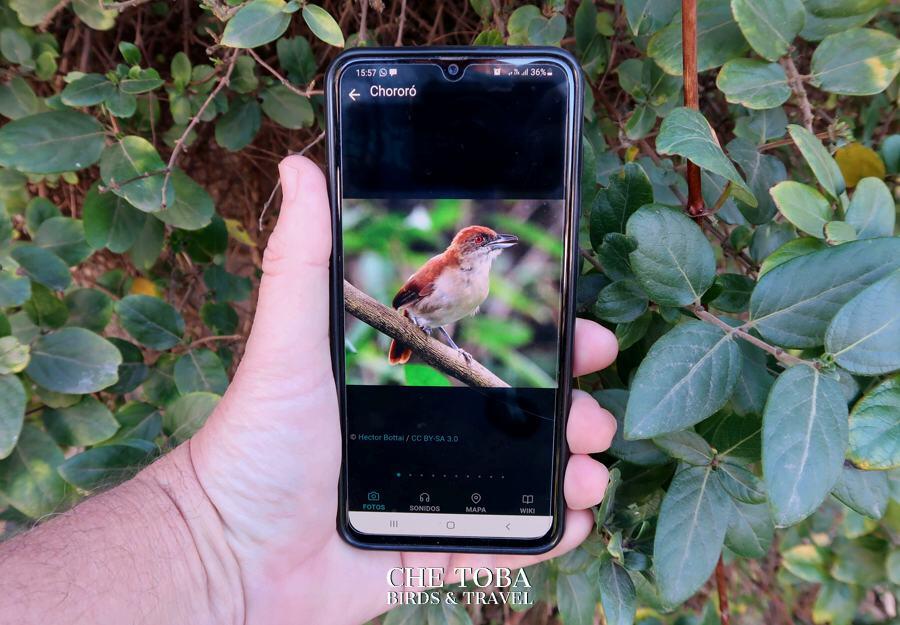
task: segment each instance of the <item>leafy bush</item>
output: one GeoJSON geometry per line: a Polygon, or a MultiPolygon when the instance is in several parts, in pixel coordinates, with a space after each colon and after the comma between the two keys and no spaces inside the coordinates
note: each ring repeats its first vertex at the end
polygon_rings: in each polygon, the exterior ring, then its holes
{"type": "MultiPolygon", "coordinates": [[[[563,623],[592,624],[598,601],[609,625],[642,622],[673,621],[670,611],[683,604],[679,623],[715,621],[728,595],[749,622],[871,623],[895,616],[900,555],[900,239],[894,237],[900,146],[894,117],[900,65],[895,8],[880,0],[699,0],[698,55],[702,113],[684,107],[680,3],[670,0],[526,4],[482,0],[412,3],[201,0],[197,2],[11,0],[0,8],[0,48],[6,78],[0,93],[0,201],[0,501],[8,534],[124,476],[197,430],[224,390],[248,322],[274,186],[274,163],[289,150],[322,155],[322,76],[336,46],[406,43],[563,45],[575,51],[587,77],[579,311],[614,328],[622,351],[615,368],[578,381],[615,415],[621,428],[608,455],[612,480],[591,539],[564,558],[530,569],[534,598],[557,606],[563,623]],[[682,176],[687,159],[701,167],[703,207],[682,176]],[[714,568],[719,600],[708,601],[714,568]]],[[[387,622],[468,622],[470,616],[407,606],[384,617],[387,622]]]]}

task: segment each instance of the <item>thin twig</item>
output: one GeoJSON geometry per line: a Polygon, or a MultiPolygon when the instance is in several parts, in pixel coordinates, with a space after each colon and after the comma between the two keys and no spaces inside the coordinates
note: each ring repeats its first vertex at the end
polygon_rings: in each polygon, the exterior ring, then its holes
{"type": "MultiPolygon", "coordinates": [[[[262,208],[258,220],[258,228],[260,232],[263,230],[263,219],[274,198],[277,191],[280,187],[280,180],[274,186],[262,208]]],[[[303,156],[313,147],[320,142],[324,138],[326,133],[323,130],[315,139],[298,152],[292,152],[288,155],[294,155],[303,156]]]]}
{"type": "Polygon", "coordinates": [[[246,338],[244,335],[236,334],[230,335],[214,335],[200,338],[192,342],[186,346],[185,351],[189,351],[199,346],[214,342],[222,341],[226,342],[231,341],[241,341],[246,338]]]}
{"type": "Polygon", "coordinates": [[[778,347],[769,344],[744,330],[751,327],[748,323],[738,327],[733,327],[720,319],[697,304],[693,304],[685,307],[699,319],[713,324],[719,327],[727,334],[736,336],[767,352],[786,365],[791,366],[801,364],[819,369],[821,365],[817,362],[806,360],[793,355],[778,347]]]}
{"type": "MultiPolygon", "coordinates": [[[[787,138],[778,140],[767,143],[758,148],[759,151],[765,151],[784,146],[791,145],[795,142],[789,137],[787,138]]],[[[821,131],[823,132],[814,133],[816,137],[822,140],[830,138],[832,134],[828,131],[821,131]]]]}
{"type": "Polygon", "coordinates": [[[726,573],[723,560],[722,555],[720,554],[715,571],[716,584],[719,602],[720,621],[721,625],[730,625],[730,616],[727,592],[727,582],[726,573]]]}
{"type": "Polygon", "coordinates": [[[791,54],[787,54],[783,59],[783,65],[786,71],[788,78],[788,82],[796,95],[803,119],[803,124],[809,132],[814,132],[813,127],[814,117],[807,93],[804,86],[804,82],[797,69],[791,54]]]}
{"type": "Polygon", "coordinates": [[[139,6],[150,2],[152,0],[125,0],[117,2],[112,2],[106,3],[101,0],[97,2],[101,9],[106,10],[116,10],[120,11],[125,9],[139,6]]]}
{"type": "Polygon", "coordinates": [[[367,39],[367,34],[366,27],[368,7],[369,0],[360,0],[361,5],[360,16],[359,43],[360,46],[365,46],[367,39]]]}
{"type": "Polygon", "coordinates": [[[185,142],[189,134],[197,124],[205,111],[210,104],[218,94],[229,82],[239,54],[239,50],[235,50],[228,61],[226,72],[218,82],[207,98],[193,117],[186,128],[176,142],[167,164],[165,177],[162,186],[162,198],[161,203],[162,209],[166,209],[166,193],[173,169],[179,156],[184,149],[185,142]]]}
{"type": "Polygon", "coordinates": [[[598,259],[592,253],[587,250],[580,248],[580,255],[584,258],[598,271],[603,272],[603,268],[598,259]]]}
{"type": "Polygon", "coordinates": [[[710,215],[717,213],[722,207],[727,200],[731,193],[732,182],[728,181],[724,187],[722,192],[711,210],[706,213],[710,215]]]}
{"type": "Polygon", "coordinates": [[[407,0],[402,0],[401,3],[400,13],[398,25],[398,30],[396,40],[394,45],[398,47],[403,45],[402,41],[406,18],[406,10],[407,0]]]}
{"type": "Polygon", "coordinates": [[[49,13],[48,12],[37,27],[37,30],[44,33],[49,27],[56,16],[69,4],[71,0],[62,0],[53,7],[49,13]]]}
{"type": "MultiPolygon", "coordinates": [[[[695,110],[699,110],[699,88],[697,50],[697,0],[682,0],[682,37],[683,59],[684,97],[685,106],[695,110]]],[[[704,205],[702,196],[701,175],[699,167],[688,159],[687,165],[688,197],[687,210],[691,216],[698,217],[703,213],[704,205]]]]}
{"type": "Polygon", "coordinates": [[[343,284],[345,308],[350,314],[409,348],[426,363],[468,385],[480,387],[508,387],[508,384],[471,357],[467,358],[458,351],[432,338],[396,310],[383,305],[361,291],[345,280],[343,284]]]}
{"type": "Polygon", "coordinates": [[[297,87],[262,59],[252,48],[248,48],[247,51],[256,61],[258,63],[292,92],[308,99],[309,95],[306,91],[297,87]]]}
{"type": "Polygon", "coordinates": [[[165,174],[168,170],[165,168],[143,173],[121,181],[117,181],[111,178],[108,185],[102,185],[98,186],[98,191],[101,193],[105,193],[109,191],[117,191],[127,185],[140,180],[165,174]]]}

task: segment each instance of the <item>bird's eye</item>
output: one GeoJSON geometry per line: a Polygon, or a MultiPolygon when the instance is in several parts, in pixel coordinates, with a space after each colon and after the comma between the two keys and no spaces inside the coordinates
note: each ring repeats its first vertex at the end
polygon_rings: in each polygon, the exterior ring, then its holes
{"type": "Polygon", "coordinates": [[[485,237],[484,236],[479,234],[475,238],[475,242],[476,244],[480,244],[484,243],[485,239],[485,237]]]}

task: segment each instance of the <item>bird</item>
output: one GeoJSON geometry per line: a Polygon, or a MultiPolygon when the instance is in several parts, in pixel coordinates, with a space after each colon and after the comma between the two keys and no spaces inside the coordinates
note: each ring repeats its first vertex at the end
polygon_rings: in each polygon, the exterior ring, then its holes
{"type": "MultiPolygon", "coordinates": [[[[431,258],[405,282],[392,300],[392,306],[401,312],[416,325],[429,335],[436,330],[444,336],[448,344],[462,354],[467,362],[471,359],[470,355],[459,347],[450,336],[445,327],[477,312],[489,294],[489,272],[493,261],[503,250],[518,244],[518,237],[511,234],[499,234],[492,229],[481,225],[472,225],[459,230],[445,251],[431,258]]],[[[413,350],[393,339],[389,349],[389,362],[393,365],[408,363],[413,350]]]]}

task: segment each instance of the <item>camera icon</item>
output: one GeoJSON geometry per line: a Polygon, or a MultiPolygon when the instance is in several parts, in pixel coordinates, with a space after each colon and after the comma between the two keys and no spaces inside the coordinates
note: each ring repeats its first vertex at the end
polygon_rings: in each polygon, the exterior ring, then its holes
{"type": "Polygon", "coordinates": [[[377,491],[368,491],[367,497],[368,501],[372,501],[375,502],[380,501],[380,493],[377,491]]]}

